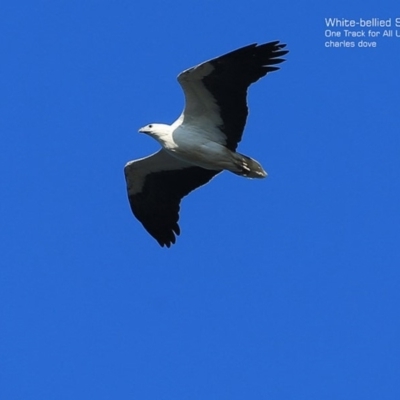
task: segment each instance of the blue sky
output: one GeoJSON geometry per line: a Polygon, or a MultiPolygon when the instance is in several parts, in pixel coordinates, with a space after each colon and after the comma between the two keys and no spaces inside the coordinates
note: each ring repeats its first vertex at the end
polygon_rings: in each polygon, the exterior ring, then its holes
{"type": "Polygon", "coordinates": [[[400,18],[395,2],[381,1],[372,7],[361,2],[327,1],[283,2],[250,1],[19,1],[2,4],[0,13],[1,188],[0,349],[0,399],[59,399],[400,399],[400,263],[399,170],[400,38],[380,39],[376,48],[325,48],[324,18],[400,18]],[[183,108],[183,97],[175,76],[184,69],[244,45],[281,39],[290,51],[280,71],[267,76],[249,89],[250,116],[239,151],[258,159],[269,173],[267,180],[247,180],[226,172],[182,201],[180,222],[182,233],[174,247],[162,249],[130,213],[122,167],[129,160],[145,156],[158,149],[158,144],[147,136],[137,134],[137,129],[150,122],[172,123],[183,108]]]}

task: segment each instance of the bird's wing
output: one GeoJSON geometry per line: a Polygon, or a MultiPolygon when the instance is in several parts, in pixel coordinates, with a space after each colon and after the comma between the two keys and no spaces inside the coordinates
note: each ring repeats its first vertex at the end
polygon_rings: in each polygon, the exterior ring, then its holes
{"type": "Polygon", "coordinates": [[[178,224],[181,199],[195,189],[207,183],[213,177],[221,171],[207,170],[179,160],[170,155],[165,150],[161,150],[148,157],[133,161],[127,163],[124,169],[130,205],[133,213],[146,229],[158,242],[162,246],[166,245],[168,247],[176,241],[176,235],[180,235],[180,229],[178,224]]]}
{"type": "Polygon", "coordinates": [[[285,60],[280,58],[289,52],[283,49],[286,45],[275,41],[260,45],[254,44],[241,48],[219,57],[205,62],[183,72],[178,76],[178,80],[182,87],[185,95],[185,108],[180,118],[181,123],[196,124],[196,120],[200,119],[202,124],[206,121],[219,127],[225,137],[225,144],[230,150],[234,151],[241,139],[248,113],[246,98],[249,86],[268,73],[280,69],[275,66],[285,60]]]}

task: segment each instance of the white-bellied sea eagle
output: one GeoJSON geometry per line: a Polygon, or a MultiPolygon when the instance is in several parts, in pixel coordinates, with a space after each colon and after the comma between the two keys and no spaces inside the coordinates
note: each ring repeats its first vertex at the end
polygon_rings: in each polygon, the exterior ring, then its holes
{"type": "Polygon", "coordinates": [[[171,125],[156,123],[149,124],[139,130],[157,140],[163,148],[148,157],[128,162],[124,168],[130,205],[134,215],[161,246],[170,247],[176,240],[176,235],[180,235],[180,228],[178,224],[181,199],[195,189],[205,184],[222,171],[227,170],[244,177],[253,178],[263,178],[268,175],[257,161],[235,151],[241,139],[248,114],[246,99],[248,87],[266,74],[279,69],[275,65],[284,61],[281,57],[289,52],[284,50],[285,45],[276,41],[260,45],[252,44],[211,60],[202,63],[181,73],[177,78],[185,94],[185,108],[179,118],[171,125]]]}

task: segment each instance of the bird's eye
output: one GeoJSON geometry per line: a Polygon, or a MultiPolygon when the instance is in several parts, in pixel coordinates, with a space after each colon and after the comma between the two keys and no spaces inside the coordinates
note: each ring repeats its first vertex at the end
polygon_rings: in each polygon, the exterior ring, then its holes
{"type": "Polygon", "coordinates": [[[153,126],[151,123],[150,125],[147,126],[151,129],[153,126]]]}

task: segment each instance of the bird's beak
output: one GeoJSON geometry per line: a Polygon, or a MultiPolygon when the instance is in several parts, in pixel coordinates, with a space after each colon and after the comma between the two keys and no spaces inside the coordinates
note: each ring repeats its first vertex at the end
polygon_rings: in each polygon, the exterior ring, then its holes
{"type": "Polygon", "coordinates": [[[145,128],[143,127],[139,129],[138,132],[139,133],[145,133],[145,128]]]}

